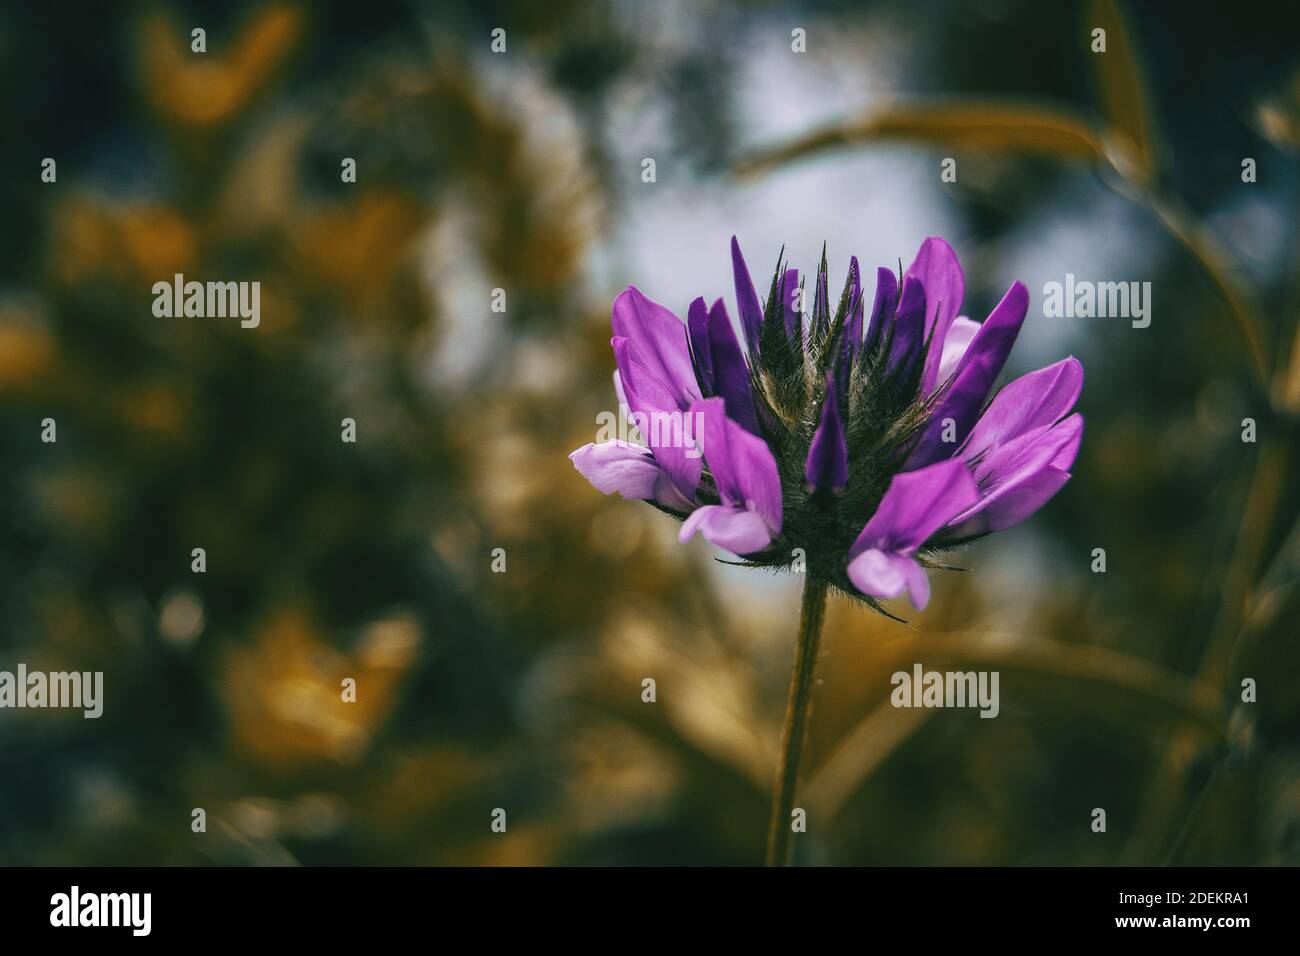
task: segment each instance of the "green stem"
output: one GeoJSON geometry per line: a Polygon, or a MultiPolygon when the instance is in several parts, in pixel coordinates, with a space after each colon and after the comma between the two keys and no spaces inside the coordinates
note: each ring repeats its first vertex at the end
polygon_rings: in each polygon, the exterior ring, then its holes
{"type": "Polygon", "coordinates": [[[800,621],[784,725],[782,750],[777,771],[768,836],[766,861],[768,866],[789,866],[792,834],[791,817],[794,806],[801,758],[811,714],[815,669],[827,595],[827,583],[809,575],[804,586],[800,621]]]}

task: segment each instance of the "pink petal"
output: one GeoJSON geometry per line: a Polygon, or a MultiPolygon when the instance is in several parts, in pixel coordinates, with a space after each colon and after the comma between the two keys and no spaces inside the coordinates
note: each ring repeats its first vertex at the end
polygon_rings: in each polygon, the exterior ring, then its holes
{"type": "Polygon", "coordinates": [[[704,463],[691,437],[695,433],[689,431],[686,418],[664,386],[636,360],[628,340],[617,336],[612,341],[621,383],[632,413],[671,426],[659,429],[647,428],[650,433],[642,435],[653,451],[655,458],[685,498],[692,498],[699,484],[704,463]]]}
{"type": "Polygon", "coordinates": [[[939,529],[979,500],[977,488],[965,464],[958,459],[950,459],[919,470],[894,476],[878,507],[850,549],[850,558],[854,558],[866,550],[873,548],[910,554],[914,552],[939,529]]]}
{"type": "Polygon", "coordinates": [[[738,243],[737,238],[733,235],[731,239],[731,252],[733,264],[733,276],[739,317],[746,342],[751,357],[757,355],[763,318],[763,313],[757,293],[738,243]]]}
{"type": "Polygon", "coordinates": [[[1028,290],[1016,281],[980,327],[958,364],[938,406],[931,416],[908,460],[909,467],[916,468],[953,455],[953,444],[943,441],[945,420],[952,418],[958,444],[965,440],[976,423],[989,391],[1000,373],[1019,333],[1028,309],[1028,290]]]}
{"type": "Polygon", "coordinates": [[[927,356],[922,383],[922,394],[929,394],[939,379],[940,350],[939,343],[945,343],[949,328],[961,305],[964,294],[964,275],[955,251],[946,241],[938,237],[929,237],[922,244],[914,261],[903,278],[915,276],[925,286],[926,316],[923,335],[933,344],[927,356]]]}
{"type": "Polygon", "coordinates": [[[1069,473],[1049,466],[1021,477],[954,522],[951,534],[952,538],[962,538],[1004,530],[1025,520],[1050,500],[1071,477],[1069,473]]]}
{"type": "Polygon", "coordinates": [[[848,576],[854,585],[865,594],[884,599],[891,599],[897,597],[906,590],[913,605],[917,610],[923,610],[928,603],[930,595],[930,586],[924,570],[914,558],[895,551],[884,551],[872,548],[863,552],[850,562],[847,569],[848,576]]]}
{"type": "Polygon", "coordinates": [[[975,474],[982,496],[978,503],[953,519],[954,535],[961,536],[1003,530],[1028,518],[1054,496],[1070,477],[1066,468],[1055,466],[1057,461],[1072,461],[1079,446],[1083,422],[1082,415],[1073,415],[1055,426],[1037,428],[993,449],[977,466],[975,474]]]}
{"type": "Polygon", "coordinates": [[[1072,468],[1080,447],[1083,429],[1083,416],[1077,413],[1058,423],[1057,428],[1071,428],[1072,438],[1063,444],[1051,462],[1051,466],[1063,471],[1068,471],[1072,468]],[[1077,428],[1070,425],[1077,419],[1077,428]]]}
{"type": "Polygon", "coordinates": [[[762,551],[770,544],[773,536],[763,518],[754,512],[735,506],[721,506],[707,505],[697,509],[684,522],[679,534],[679,541],[688,541],[698,530],[709,541],[716,546],[740,555],[762,551]]]}
{"type": "Polygon", "coordinates": [[[653,500],[670,509],[683,512],[690,511],[694,506],[678,493],[654,458],[649,448],[620,440],[614,440],[598,444],[590,443],[576,450],[569,456],[577,470],[598,490],[605,494],[617,493],[628,500],[653,500]]]}
{"type": "Polygon", "coordinates": [[[971,341],[981,325],[966,317],[959,316],[954,321],[943,343],[941,359],[936,380],[936,387],[946,382],[952,376],[971,341]]]}
{"type": "Polygon", "coordinates": [[[612,326],[614,335],[628,340],[633,358],[648,371],[671,396],[676,407],[684,411],[700,394],[689,352],[686,327],[671,311],[651,300],[632,285],[615,299],[612,311],[612,326]]]}
{"type": "Polygon", "coordinates": [[[703,451],[723,504],[743,507],[760,515],[773,534],[779,533],[782,526],[783,510],[780,479],[774,457],[764,441],[746,430],[725,415],[725,403],[720,397],[694,402],[690,411],[702,420],[701,434],[703,451]]]}
{"type": "Polygon", "coordinates": [[[960,454],[968,460],[993,446],[1005,443],[1028,431],[1055,423],[1073,407],[1081,391],[1083,380],[1083,369],[1077,358],[1069,357],[1054,364],[1019,377],[999,391],[972,430],[960,454]]]}

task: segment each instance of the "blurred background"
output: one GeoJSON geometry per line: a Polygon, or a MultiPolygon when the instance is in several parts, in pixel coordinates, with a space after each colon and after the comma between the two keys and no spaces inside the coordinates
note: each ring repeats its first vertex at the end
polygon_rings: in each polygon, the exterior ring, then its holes
{"type": "Polygon", "coordinates": [[[839,599],[830,606],[802,804],[810,814],[798,859],[815,864],[1300,863],[1300,346],[1297,341],[1299,75],[1293,38],[1268,5],[958,2],[492,2],[3,4],[0,8],[0,203],[0,669],[104,671],[104,717],[57,711],[0,711],[0,864],[758,864],[798,614],[798,580],[720,565],[703,539],[681,547],[669,517],[590,488],[566,459],[614,408],[608,306],[629,282],[680,313],[695,295],[732,297],[727,242],[734,232],[761,276],[784,245],[793,265],[811,269],[826,240],[832,271],[909,262],[925,235],[943,234],[963,257],[967,315],[981,319],[1015,278],[1034,294],[1010,375],[1076,353],[1086,366],[1084,443],[1071,484],[1033,520],[960,556],[971,572],[936,575],[933,604],[904,627],[839,599]],[[893,709],[888,675],[913,664],[1001,672],[1001,716],[893,709]],[[262,323],[153,317],[151,284],[172,277],[261,281],[262,323]],[[1041,288],[1069,272],[1081,279],[1152,282],[1153,322],[1043,318],[1041,288]],[[340,182],[341,158],[356,159],[357,183],[340,182]],[[191,548],[206,548],[207,573],[190,571],[191,548]],[[57,159],[57,183],[40,181],[42,158],[57,159]],[[357,420],[357,443],[340,442],[342,418],[357,420]],[[641,702],[642,678],[656,678],[658,702],[641,702]],[[939,181],[944,157],[957,159],[957,182],[939,181]],[[43,418],[57,420],[57,444],[40,441],[43,418]],[[507,833],[490,831],[492,809],[508,811],[507,833]],[[339,700],[343,678],[357,679],[356,703],[339,700]],[[207,53],[190,52],[193,28],[206,29],[207,53]],[[1240,702],[1245,677],[1258,681],[1257,703],[1240,702]],[[1107,809],[1107,833],[1091,832],[1094,807],[1107,809]],[[1106,54],[1090,51],[1095,27],[1107,30],[1106,54]]]}

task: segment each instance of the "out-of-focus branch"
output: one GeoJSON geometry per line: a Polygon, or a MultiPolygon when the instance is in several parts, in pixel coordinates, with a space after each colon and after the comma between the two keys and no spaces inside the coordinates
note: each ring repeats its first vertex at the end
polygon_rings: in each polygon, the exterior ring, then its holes
{"type": "MultiPolygon", "coordinates": [[[[1079,704],[1109,715],[1114,710],[1115,693],[1088,693],[1089,687],[1117,693],[1128,708],[1141,718],[1130,725],[1135,732],[1150,733],[1154,727],[1171,722],[1197,740],[1221,740],[1225,735],[1216,688],[1193,680],[1146,660],[1097,646],[1071,645],[1043,638],[1029,638],[999,633],[953,632],[897,642],[880,657],[879,666],[887,672],[909,669],[915,661],[923,661],[927,668],[942,666],[993,670],[1033,678],[1066,678],[1079,692],[1074,696],[1079,704]]],[[[819,815],[829,819],[883,760],[925,722],[912,711],[899,711],[884,701],[871,711],[841,741],[829,758],[819,767],[807,787],[808,801],[817,805],[819,815]]]]}
{"type": "Polygon", "coordinates": [[[868,116],[847,120],[796,137],[784,143],[757,150],[736,164],[736,174],[755,177],[802,159],[843,147],[871,145],[886,142],[910,142],[1004,152],[1026,153],[1066,159],[1101,160],[1105,154],[1100,138],[1087,124],[1069,112],[1046,108],[1020,107],[974,101],[950,104],[899,106],[868,116]]]}

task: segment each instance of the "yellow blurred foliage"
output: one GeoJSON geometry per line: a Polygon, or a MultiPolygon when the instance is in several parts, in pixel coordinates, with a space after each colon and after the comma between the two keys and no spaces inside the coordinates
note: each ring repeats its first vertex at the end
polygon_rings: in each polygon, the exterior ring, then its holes
{"type": "Polygon", "coordinates": [[[354,304],[360,304],[387,291],[396,273],[408,267],[409,263],[404,253],[425,224],[427,213],[408,196],[370,190],[354,201],[308,217],[295,232],[296,247],[306,267],[321,280],[331,284],[354,304]]]}
{"type": "Polygon", "coordinates": [[[272,611],[254,630],[248,643],[233,646],[223,663],[221,689],[229,712],[233,747],[250,760],[269,765],[294,765],[321,759],[350,763],[360,758],[373,735],[394,704],[400,681],[412,658],[419,639],[415,624],[389,623],[386,633],[370,632],[353,653],[340,652],[325,642],[312,616],[300,606],[285,606],[272,611]],[[356,681],[355,702],[344,701],[343,681],[349,677],[356,681]]]}
{"type": "Polygon", "coordinates": [[[51,249],[51,268],[57,279],[70,284],[101,278],[109,278],[124,285],[148,286],[162,278],[185,272],[193,266],[198,256],[199,240],[193,227],[179,212],[165,206],[112,203],[85,196],[68,199],[54,210],[51,249]]]}
{"type": "Polygon", "coordinates": [[[52,336],[44,328],[20,321],[9,321],[7,316],[0,316],[0,394],[14,391],[31,389],[50,373],[54,365],[56,352],[56,344],[52,336]]]}
{"type": "Polygon", "coordinates": [[[164,119],[181,126],[204,129],[218,126],[239,114],[256,94],[262,91],[299,42],[303,32],[303,13],[299,7],[278,4],[260,8],[223,52],[191,53],[189,29],[180,27],[171,16],[159,13],[146,17],[139,27],[140,66],[142,73],[142,89],[151,106],[164,119]]]}

